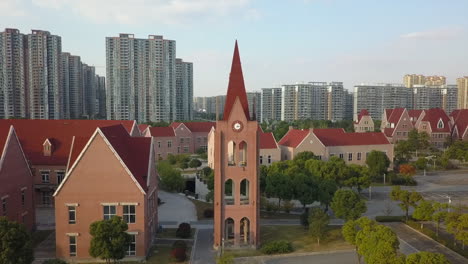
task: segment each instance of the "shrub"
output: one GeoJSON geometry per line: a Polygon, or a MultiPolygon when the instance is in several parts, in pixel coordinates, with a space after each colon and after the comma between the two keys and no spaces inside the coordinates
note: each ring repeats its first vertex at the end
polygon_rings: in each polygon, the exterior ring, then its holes
{"type": "Polygon", "coordinates": [[[309,224],[309,219],[308,221],[309,217],[308,210],[307,208],[306,211],[305,211],[301,214],[300,219],[301,225],[305,227],[306,228],[308,228],[309,224]]]}
{"type": "Polygon", "coordinates": [[[294,204],[291,201],[287,200],[283,202],[283,207],[282,205],[283,211],[285,211],[286,213],[290,213],[290,211],[294,208],[294,204]]]}
{"type": "Polygon", "coordinates": [[[191,228],[190,224],[186,223],[181,223],[178,228],[176,232],[176,237],[183,238],[189,238],[191,235],[191,228]]]}
{"type": "Polygon", "coordinates": [[[391,181],[392,185],[400,185],[413,186],[417,185],[417,182],[410,176],[397,175],[393,177],[392,177],[391,181]]]}
{"type": "Polygon", "coordinates": [[[213,218],[214,214],[214,213],[213,209],[208,208],[210,209],[205,209],[203,213],[205,218],[213,218]]]}
{"type": "Polygon", "coordinates": [[[287,241],[283,240],[276,240],[278,241],[273,241],[266,244],[261,247],[261,252],[268,255],[273,254],[278,254],[289,253],[293,251],[293,248],[291,243],[287,241]]]}
{"type": "Polygon", "coordinates": [[[185,241],[179,240],[177,240],[173,243],[172,248],[172,249],[183,248],[185,250],[187,249],[187,245],[185,241]]]}
{"type": "Polygon", "coordinates": [[[261,196],[260,205],[261,209],[262,209],[266,210],[267,208],[267,204],[269,203],[267,198],[265,196],[261,196]]]}
{"type": "Polygon", "coordinates": [[[404,222],[405,220],[405,216],[376,216],[375,219],[378,222],[404,222]]]}
{"type": "Polygon", "coordinates": [[[172,257],[178,262],[182,262],[186,260],[186,249],[182,248],[176,248],[171,251],[171,253],[172,257]]]}
{"type": "Polygon", "coordinates": [[[46,260],[43,262],[41,263],[44,264],[66,264],[68,263],[64,261],[59,259],[49,259],[51,260],[46,260]]]}
{"type": "Polygon", "coordinates": [[[234,257],[232,255],[228,254],[225,254],[221,255],[221,256],[217,258],[216,263],[217,264],[234,264],[234,257]]]}

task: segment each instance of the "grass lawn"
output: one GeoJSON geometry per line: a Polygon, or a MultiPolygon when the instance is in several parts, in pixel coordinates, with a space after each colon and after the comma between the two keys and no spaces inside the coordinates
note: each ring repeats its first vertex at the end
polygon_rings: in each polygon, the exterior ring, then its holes
{"type": "MultiPolygon", "coordinates": [[[[336,250],[352,249],[355,248],[344,240],[341,233],[341,227],[335,226],[330,226],[330,230],[326,239],[320,242],[320,246],[317,245],[317,240],[309,236],[308,231],[301,226],[261,226],[261,242],[264,243],[276,240],[285,240],[291,242],[295,251],[293,252],[312,252],[336,250]]],[[[249,250],[225,250],[234,255],[234,257],[241,257],[263,255],[259,250],[249,250]]]]}
{"type": "Polygon", "coordinates": [[[279,212],[275,213],[272,212],[260,211],[260,218],[263,219],[299,219],[300,217],[300,215],[294,214],[283,213],[279,212]]]}
{"type": "Polygon", "coordinates": [[[213,205],[214,204],[192,199],[190,199],[194,204],[196,208],[197,216],[198,220],[211,219],[213,218],[206,218],[204,215],[204,211],[207,209],[213,209],[213,205]]]}
{"type": "Polygon", "coordinates": [[[54,230],[38,230],[34,232],[33,232],[31,236],[32,236],[32,245],[34,249],[37,246],[49,236],[53,231],[54,230]]]}
{"type": "MultiPolygon", "coordinates": [[[[172,258],[171,253],[171,247],[169,246],[155,246],[152,250],[152,256],[144,263],[151,264],[188,264],[191,252],[191,248],[189,247],[186,252],[187,256],[187,260],[183,262],[177,262],[172,258]]],[[[119,262],[117,263],[126,264],[131,264],[140,263],[138,262],[119,262]]]]}
{"type": "MultiPolygon", "coordinates": [[[[157,238],[177,238],[176,236],[176,232],[177,228],[163,228],[163,231],[157,234],[157,238]]],[[[191,230],[191,235],[189,239],[193,239],[196,230],[197,229],[193,228],[191,230]]]]}

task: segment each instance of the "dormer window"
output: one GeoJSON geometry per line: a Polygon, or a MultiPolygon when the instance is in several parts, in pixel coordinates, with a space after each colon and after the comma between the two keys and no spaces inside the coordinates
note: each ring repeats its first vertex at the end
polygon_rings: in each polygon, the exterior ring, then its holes
{"type": "Polygon", "coordinates": [[[444,124],[441,118],[438,122],[437,127],[440,129],[444,128],[444,124]]]}
{"type": "Polygon", "coordinates": [[[395,126],[395,124],[393,123],[391,123],[391,128],[394,128],[395,126]]]}
{"type": "Polygon", "coordinates": [[[46,156],[51,156],[52,150],[52,145],[49,139],[46,139],[43,144],[43,155],[46,156]]]}

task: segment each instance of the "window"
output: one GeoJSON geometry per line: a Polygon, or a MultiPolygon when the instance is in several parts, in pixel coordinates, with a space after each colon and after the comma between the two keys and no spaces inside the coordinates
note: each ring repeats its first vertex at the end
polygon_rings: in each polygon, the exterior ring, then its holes
{"type": "Polygon", "coordinates": [[[190,138],[186,138],[186,140],[185,140],[188,145],[190,142],[190,138]]]}
{"type": "Polygon", "coordinates": [[[74,206],[68,206],[69,223],[70,224],[75,224],[76,222],[76,207],[74,206]]]}
{"type": "Polygon", "coordinates": [[[271,164],[271,155],[268,155],[268,164],[271,164]]]}
{"type": "Polygon", "coordinates": [[[42,181],[42,183],[50,183],[50,179],[49,176],[50,172],[48,171],[41,171],[42,181]]]}
{"type": "Polygon", "coordinates": [[[333,153],[331,153],[330,156],[331,157],[335,156],[335,154],[333,153]]]}
{"type": "Polygon", "coordinates": [[[197,143],[201,143],[201,137],[197,137],[197,143]]]}
{"type": "Polygon", "coordinates": [[[2,212],[3,216],[6,216],[7,204],[7,198],[3,198],[5,199],[2,199],[2,212]]]}
{"type": "Polygon", "coordinates": [[[42,203],[43,205],[47,205],[47,206],[51,204],[51,193],[49,192],[43,192],[41,193],[42,195],[42,203]]]}
{"type": "Polygon", "coordinates": [[[76,236],[69,236],[69,246],[70,256],[72,257],[76,257],[77,255],[77,241],[76,236]]]}
{"type": "Polygon", "coordinates": [[[25,190],[21,190],[21,202],[23,208],[25,205],[25,190]]]}
{"type": "Polygon", "coordinates": [[[359,151],[357,154],[357,160],[361,160],[361,154],[359,151]]]}
{"type": "Polygon", "coordinates": [[[136,254],[136,235],[134,234],[130,234],[131,240],[130,238],[130,243],[128,249],[126,253],[127,256],[135,256],[136,254]]]}
{"type": "Polygon", "coordinates": [[[159,141],[157,141],[158,148],[161,148],[161,142],[159,141]]]}
{"type": "Polygon", "coordinates": [[[60,171],[61,172],[56,172],[57,174],[57,184],[60,185],[64,178],[64,172],[60,171]]]}
{"type": "Polygon", "coordinates": [[[203,137],[203,142],[206,143],[207,143],[207,137],[203,137]]]}
{"type": "Polygon", "coordinates": [[[188,146],[184,146],[183,148],[183,152],[186,153],[190,152],[189,151],[189,147],[188,146]]]}
{"type": "Polygon", "coordinates": [[[168,140],[167,143],[167,147],[170,148],[172,147],[172,140],[168,140]]]}
{"type": "Polygon", "coordinates": [[[111,218],[116,215],[116,206],[114,205],[107,205],[103,206],[103,208],[104,213],[103,216],[104,220],[107,220],[111,218]]]}
{"type": "Polygon", "coordinates": [[[339,158],[344,159],[344,155],[345,154],[341,153],[339,154],[339,158]]]}
{"type": "Polygon", "coordinates": [[[442,120],[440,119],[437,126],[439,129],[444,128],[444,124],[442,120]]]}
{"type": "Polygon", "coordinates": [[[135,223],[136,221],[135,205],[124,205],[123,208],[123,218],[126,223],[135,223]]]}
{"type": "Polygon", "coordinates": [[[353,154],[352,153],[348,153],[348,161],[352,161],[353,157],[353,154]]]}
{"type": "Polygon", "coordinates": [[[184,138],[180,138],[180,144],[183,144],[184,142],[184,138]]]}
{"type": "Polygon", "coordinates": [[[263,164],[263,155],[262,157],[260,154],[259,159],[260,164],[263,164]]]}

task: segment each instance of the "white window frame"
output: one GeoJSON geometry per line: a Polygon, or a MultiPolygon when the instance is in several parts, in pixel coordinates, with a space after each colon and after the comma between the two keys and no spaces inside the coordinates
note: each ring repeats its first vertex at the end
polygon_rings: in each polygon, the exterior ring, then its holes
{"type": "Polygon", "coordinates": [[[76,211],[76,206],[69,205],[68,207],[67,205],[68,209],[68,219],[69,217],[68,223],[71,224],[76,224],[76,220],[77,216],[76,211]],[[73,212],[74,219],[72,220],[70,216],[70,213],[73,212]]]}
{"type": "Polygon", "coordinates": [[[168,148],[172,148],[172,140],[168,140],[167,142],[167,146],[168,148]]]}
{"type": "Polygon", "coordinates": [[[65,172],[63,171],[56,171],[57,183],[59,186],[64,179],[65,177],[65,172]],[[61,176],[61,177],[59,176],[60,174],[61,176]]]}
{"type": "Polygon", "coordinates": [[[127,205],[123,205],[123,219],[127,224],[136,223],[136,205],[132,205],[126,204],[127,205]],[[133,213],[131,212],[130,208],[133,208],[133,213]],[[133,216],[133,221],[131,221],[131,216],[133,216]],[[127,213],[126,211],[127,209],[127,213]]]}
{"type": "Polygon", "coordinates": [[[259,157],[259,164],[262,165],[263,163],[263,157],[261,154],[259,157]]]}
{"type": "Polygon", "coordinates": [[[137,234],[133,233],[128,233],[132,238],[130,242],[127,250],[126,251],[126,256],[136,256],[136,248],[137,250],[136,243],[136,238],[137,234]],[[131,249],[132,245],[134,246],[134,250],[131,249]]]}
{"type": "Polygon", "coordinates": [[[108,205],[103,205],[103,219],[106,220],[111,219],[112,217],[117,215],[117,205],[107,204],[108,205]],[[112,215],[111,210],[112,206],[115,210],[115,213],[113,214],[112,215]],[[108,213],[106,213],[106,208],[109,208],[108,213]]]}
{"type": "Polygon", "coordinates": [[[361,156],[362,156],[361,152],[358,152],[357,155],[357,160],[361,160],[361,156]]]}
{"type": "Polygon", "coordinates": [[[76,257],[77,255],[77,236],[75,235],[69,235],[69,256],[72,257],[76,257]],[[72,246],[74,246],[74,253],[72,250],[72,246]],[[74,243],[72,243],[72,238],[74,238],[74,243]]]}
{"type": "Polygon", "coordinates": [[[50,182],[50,171],[40,171],[41,175],[41,179],[43,184],[49,184],[50,182]],[[44,181],[45,176],[46,174],[46,179],[48,180],[44,181]]]}
{"type": "Polygon", "coordinates": [[[348,153],[348,161],[352,161],[353,159],[353,153],[348,153]]]}

